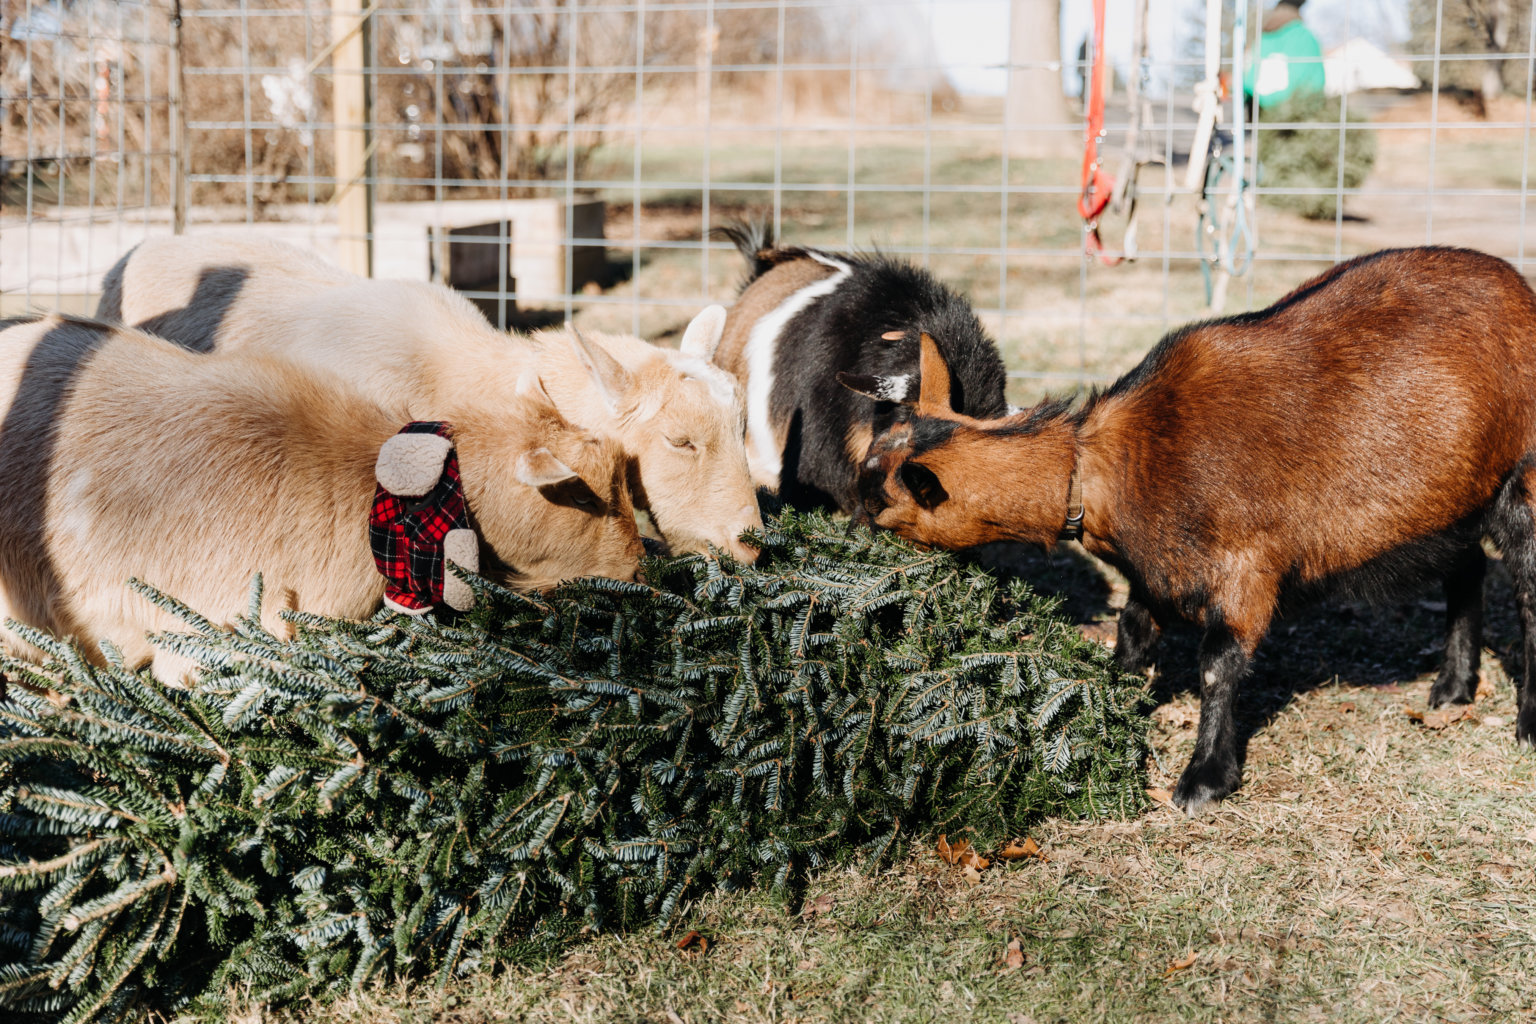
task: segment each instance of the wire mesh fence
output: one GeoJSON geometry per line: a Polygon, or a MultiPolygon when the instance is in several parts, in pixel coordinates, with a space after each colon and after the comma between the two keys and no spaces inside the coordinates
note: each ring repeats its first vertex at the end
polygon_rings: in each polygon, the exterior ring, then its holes
{"type": "Polygon", "coordinates": [[[10,0],[5,9],[0,187],[0,298],[8,315],[28,309],[92,309],[102,273],[143,236],[180,231],[240,230],[292,241],[379,277],[442,279],[468,291],[494,320],[513,328],[563,320],[667,339],[705,302],[729,300],[745,266],[709,229],[735,219],[765,219],[786,244],[885,251],[920,262],[969,295],[1001,344],[1019,402],[1048,388],[1106,380],[1130,366],[1167,327],[1205,314],[1224,289],[1227,311],[1264,305],[1339,258],[1387,246],[1429,242],[1477,246],[1527,267],[1534,20],[1527,5],[1439,0],[1317,0],[1301,10],[1323,46],[1316,58],[1329,87],[1305,104],[1266,110],[1234,136],[1236,105],[1224,100],[1214,121],[1215,151],[1196,143],[1208,42],[1232,92],[1244,76],[1235,51],[1264,47],[1272,9],[1177,0],[1115,0],[1107,5],[1101,63],[1089,6],[1038,0],[370,0],[324,6],[300,0],[10,0]],[[1098,159],[1120,188],[1097,222],[1108,260],[1091,255],[1082,214],[1085,132],[1096,75],[1106,98],[1098,159]],[[1127,181],[1135,180],[1135,259],[1108,265],[1125,248],[1127,181]]]}
{"type": "Polygon", "coordinates": [[[176,164],[177,49],[172,7],[162,2],[128,0],[120,3],[56,6],[13,4],[6,7],[0,71],[0,263],[0,292],[8,299],[7,313],[31,306],[84,309],[102,266],[152,228],[183,172],[176,164]]]}

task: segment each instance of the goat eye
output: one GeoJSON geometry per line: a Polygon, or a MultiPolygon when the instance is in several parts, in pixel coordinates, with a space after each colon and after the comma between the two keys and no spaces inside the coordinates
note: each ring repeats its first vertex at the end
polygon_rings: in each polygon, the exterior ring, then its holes
{"type": "Polygon", "coordinates": [[[574,503],[584,508],[592,508],[595,504],[592,498],[588,497],[573,496],[574,503]]]}
{"type": "Polygon", "coordinates": [[[689,451],[696,451],[696,446],[690,440],[684,439],[676,439],[669,437],[666,439],[671,446],[680,450],[689,451]]]}

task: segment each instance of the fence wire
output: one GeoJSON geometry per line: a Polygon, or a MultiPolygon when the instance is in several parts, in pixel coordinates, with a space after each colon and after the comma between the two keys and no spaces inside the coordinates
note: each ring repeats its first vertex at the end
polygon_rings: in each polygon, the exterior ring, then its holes
{"type": "MultiPolygon", "coordinates": [[[[523,328],[565,320],[666,340],[705,302],[730,301],[745,265],[710,229],[734,220],[764,220],[784,243],[903,255],[968,294],[1001,344],[1019,402],[1050,388],[1105,381],[1129,367],[1168,327],[1209,313],[1218,242],[1239,176],[1251,185],[1252,264],[1224,285],[1226,312],[1264,305],[1336,260],[1386,246],[1431,243],[1477,246],[1526,267],[1535,22],[1529,7],[1446,0],[1376,0],[1307,5],[1305,19],[1329,44],[1329,75],[1397,74],[1397,88],[1354,91],[1251,126],[1243,169],[1215,182],[1206,205],[1184,185],[1198,121],[1192,103],[1203,74],[1204,4],[1153,0],[1140,33],[1133,0],[1110,2],[1104,168],[1137,182],[1137,258],[1111,267],[1087,253],[1080,200],[1085,99],[1093,65],[1092,32],[1078,6],[1028,0],[353,1],[353,8],[289,0],[21,0],[6,6],[0,85],[0,313],[93,307],[103,271],[141,238],[180,230],[246,232],[290,241],[380,277],[448,280],[467,291],[497,323],[523,328]],[[1063,21],[1059,61],[1047,40],[1063,21]]],[[[1235,5],[1225,4],[1218,35],[1229,85],[1243,76],[1232,64],[1235,5]]],[[[1127,219],[1113,208],[1099,219],[1107,250],[1118,253],[1127,219]]],[[[1259,46],[1265,4],[1243,7],[1247,50],[1259,46]]],[[[1217,119],[1218,137],[1233,127],[1230,102],[1217,119]]]]}

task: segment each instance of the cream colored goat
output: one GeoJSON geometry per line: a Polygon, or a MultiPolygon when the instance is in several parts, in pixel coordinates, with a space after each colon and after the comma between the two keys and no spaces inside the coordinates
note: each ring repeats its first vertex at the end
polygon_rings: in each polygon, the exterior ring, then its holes
{"type": "MultiPolygon", "coordinates": [[[[130,577],[143,578],[220,624],[244,611],[253,573],[265,575],[268,628],[282,629],[276,614],[285,607],[353,618],[378,609],[385,585],[372,560],[367,525],[380,447],[407,418],[330,380],[264,356],[206,358],[139,331],[53,317],[0,330],[0,495],[0,615],[82,640],[110,639],[134,665],[152,659],[156,676],[175,682],[186,665],[145,642],[146,631],[185,627],[124,585],[130,577]]],[[[633,579],[641,552],[619,446],[573,427],[560,416],[530,376],[523,395],[500,397],[492,410],[461,403],[453,423],[465,496],[481,540],[481,572],[523,588],[539,588],[584,573],[633,579]]],[[[17,651],[27,650],[12,633],[4,635],[17,651]]]]}
{"type": "Polygon", "coordinates": [[[523,369],[533,364],[555,404],[572,422],[620,442],[630,461],[630,481],[636,505],[647,510],[672,551],[704,551],[713,546],[750,561],[757,552],[737,539],[743,530],[761,527],[755,491],[747,465],[742,397],[735,378],[710,362],[725,325],[725,310],[710,306],[690,324],[678,351],[656,347],[630,335],[578,334],[569,328],[540,332],[531,339],[512,339],[493,328],[469,301],[446,287],[421,282],[370,280],[355,277],[286,244],[228,236],[153,238],[126,255],[106,276],[98,316],[140,326],[189,348],[213,352],[259,351],[342,376],[376,399],[403,404],[417,418],[451,420],[461,401],[489,402],[513,391],[523,369]]]}

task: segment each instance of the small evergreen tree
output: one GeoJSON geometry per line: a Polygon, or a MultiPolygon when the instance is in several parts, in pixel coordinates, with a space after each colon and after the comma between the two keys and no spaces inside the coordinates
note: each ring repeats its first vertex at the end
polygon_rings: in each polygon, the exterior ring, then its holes
{"type": "Polygon", "coordinates": [[[1302,188],[1331,190],[1315,194],[1262,194],[1265,202],[1311,219],[1330,219],[1337,216],[1339,199],[1337,189],[1357,189],[1367,178],[1376,158],[1375,131],[1357,126],[1367,122],[1356,106],[1344,118],[1341,100],[1316,93],[1302,93],[1261,111],[1258,133],[1258,183],[1261,188],[1302,188]],[[1308,124],[1320,127],[1268,128],[1266,123],[1308,124]],[[1344,133],[1342,178],[1340,172],[1340,132],[1344,133]]]}
{"type": "Polygon", "coordinates": [[[582,930],[670,921],[688,898],[712,886],[783,885],[808,870],[853,861],[875,868],[917,832],[970,830],[979,842],[1014,835],[1045,814],[1129,816],[1143,807],[1145,736],[1141,686],[1114,678],[1105,653],[1052,614],[1053,604],[948,556],[818,518],[788,514],[764,528],[762,559],[753,568],[696,556],[646,563],[647,584],[584,579],[542,596],[521,596],[477,580],[478,610],[457,622],[381,615],[365,623],[296,615],[297,636],[283,641],[260,628],[258,584],[249,614],[226,632],[146,586],[140,590],[183,616],[192,631],[158,640],[206,667],[197,688],[167,689],[108,651],[104,668],[47,635],[27,634],[49,657],[41,666],[7,661],[7,672],[40,690],[13,686],[0,712],[0,999],[8,1020],[112,1019],[143,1007],[216,1009],[235,987],[264,1002],[355,986],[379,975],[455,975],[489,963],[545,954],[582,930]]]}

